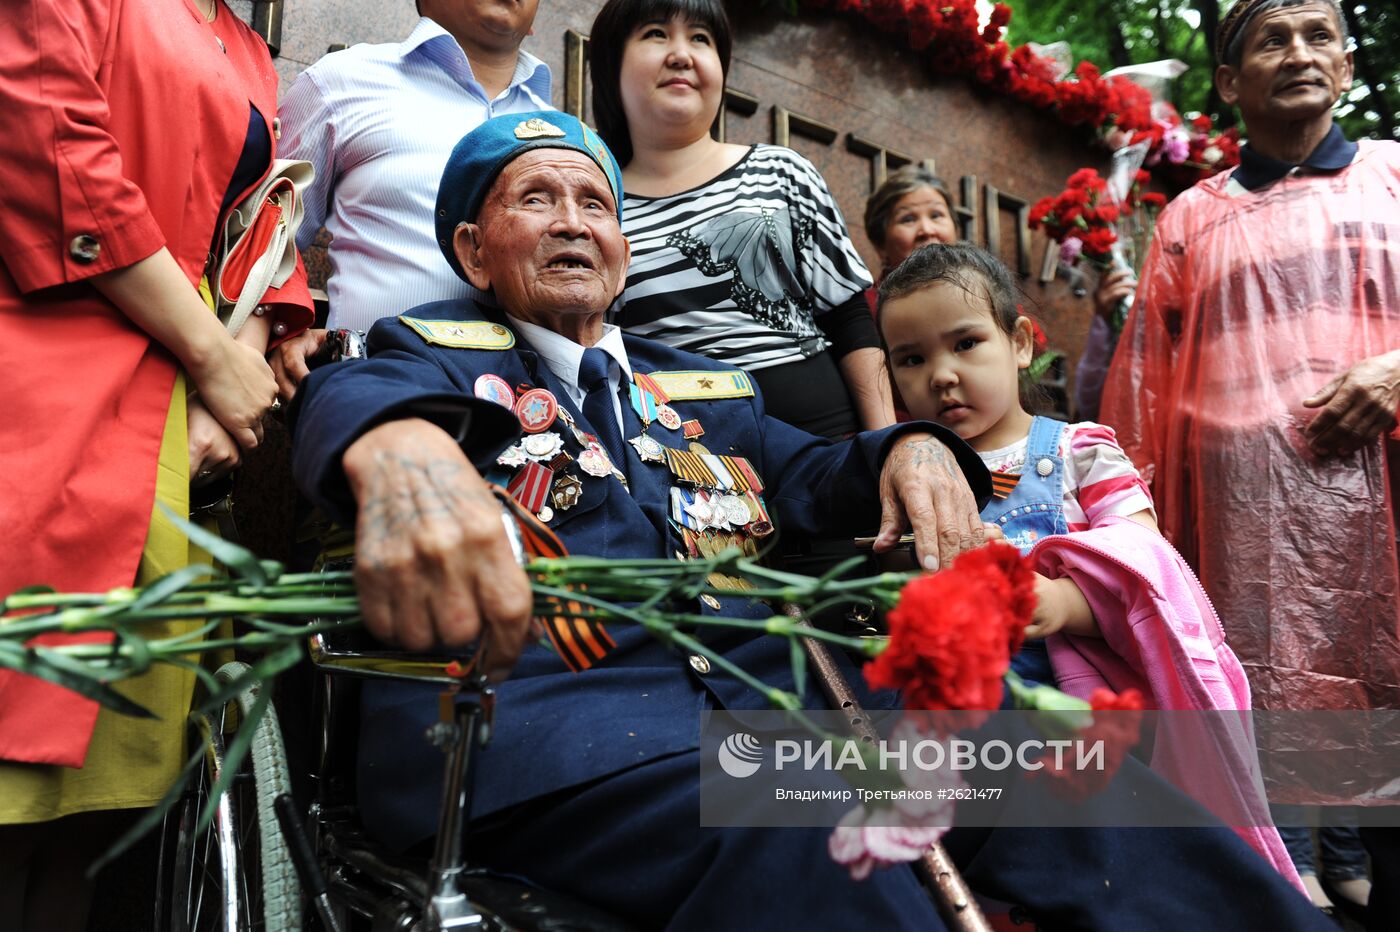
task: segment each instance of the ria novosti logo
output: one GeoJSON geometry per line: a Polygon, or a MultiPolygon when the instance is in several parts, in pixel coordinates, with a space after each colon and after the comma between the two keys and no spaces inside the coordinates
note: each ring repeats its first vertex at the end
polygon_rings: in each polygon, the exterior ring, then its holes
{"type": "Polygon", "coordinates": [[[723,771],[732,778],[746,778],[757,772],[763,762],[763,748],[758,739],[748,733],[736,732],[724,740],[718,751],[718,761],[723,771]]]}

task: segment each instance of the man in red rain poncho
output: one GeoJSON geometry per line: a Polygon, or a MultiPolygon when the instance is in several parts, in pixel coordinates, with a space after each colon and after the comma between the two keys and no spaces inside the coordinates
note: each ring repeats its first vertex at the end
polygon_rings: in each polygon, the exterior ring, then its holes
{"type": "MultiPolygon", "coordinates": [[[[1176,198],[1162,213],[1144,269],[1137,302],[1111,367],[1101,413],[1151,485],[1164,531],[1198,573],[1249,676],[1255,709],[1400,709],[1395,497],[1400,470],[1394,431],[1400,399],[1400,144],[1347,140],[1333,123],[1332,107],[1352,81],[1352,58],[1341,12],[1327,0],[1239,0],[1222,22],[1217,37],[1217,89],[1243,116],[1249,138],[1235,172],[1206,180],[1176,198]]],[[[1396,774],[1366,774],[1376,787],[1396,774]]]]}

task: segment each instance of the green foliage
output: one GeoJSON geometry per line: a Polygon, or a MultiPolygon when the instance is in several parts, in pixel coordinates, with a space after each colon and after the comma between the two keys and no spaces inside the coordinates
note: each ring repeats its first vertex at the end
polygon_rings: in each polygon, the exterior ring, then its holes
{"type": "MultiPolygon", "coordinates": [[[[1090,60],[1104,69],[1174,57],[1187,63],[1190,69],[1176,81],[1172,101],[1183,114],[1207,112],[1222,126],[1234,125],[1235,117],[1213,94],[1213,38],[1203,26],[1215,21],[1231,4],[1213,0],[1023,0],[1015,5],[1006,40],[1014,45],[1035,41],[1042,44],[1068,41],[1076,60],[1090,60]]],[[[1350,138],[1400,138],[1400,14],[1395,6],[1372,2],[1346,4],[1357,57],[1356,77],[1351,91],[1342,98],[1336,119],[1350,138]]]]}
{"type": "Polygon", "coordinates": [[[1025,373],[1028,380],[1034,383],[1041,381],[1054,363],[1058,359],[1065,355],[1061,352],[1053,350],[1047,350],[1034,358],[1025,373]]]}

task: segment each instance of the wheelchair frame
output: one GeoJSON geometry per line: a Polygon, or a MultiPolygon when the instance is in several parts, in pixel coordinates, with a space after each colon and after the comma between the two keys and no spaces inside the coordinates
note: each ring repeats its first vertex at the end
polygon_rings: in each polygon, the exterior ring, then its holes
{"type": "MultiPolygon", "coordinates": [[[[515,929],[547,929],[551,932],[620,932],[627,927],[592,908],[518,882],[497,882],[497,900],[488,906],[468,888],[492,882],[486,873],[467,868],[462,835],[469,815],[475,745],[490,740],[495,696],[479,670],[464,678],[447,672],[455,658],[335,645],[324,633],[310,639],[311,663],[320,680],[320,746],[314,774],[316,797],[302,816],[285,788],[267,787],[261,773],[257,779],[260,811],[271,813],[275,796],[281,821],[264,817],[258,826],[263,836],[287,834],[291,853],[276,856],[292,860],[323,930],[341,932],[351,915],[369,921],[371,932],[504,932],[515,929]],[[443,687],[443,717],[424,736],[444,753],[443,789],[433,853],[424,873],[405,865],[354,827],[353,802],[334,799],[330,783],[338,680],[344,678],[409,680],[443,687]]],[[[990,928],[945,850],[936,843],[916,867],[952,929],[962,932],[989,932],[990,928]]],[[[808,638],[802,641],[832,708],[847,712],[854,733],[868,733],[867,719],[823,642],[808,638]]],[[[300,932],[299,917],[288,924],[241,924],[236,910],[228,909],[224,932],[300,932]]],[[[526,562],[521,533],[512,516],[503,509],[502,520],[518,562],[526,562]]],[[[239,883],[236,857],[224,857],[225,903],[236,898],[239,883]]],[[[286,761],[271,704],[265,714],[272,721],[280,759],[286,761]]],[[[211,743],[210,761],[222,758],[211,750],[218,730],[205,729],[211,743]]],[[[342,570],[352,561],[347,557],[325,564],[342,570]]],[[[220,834],[220,852],[235,845],[220,834]]]]}

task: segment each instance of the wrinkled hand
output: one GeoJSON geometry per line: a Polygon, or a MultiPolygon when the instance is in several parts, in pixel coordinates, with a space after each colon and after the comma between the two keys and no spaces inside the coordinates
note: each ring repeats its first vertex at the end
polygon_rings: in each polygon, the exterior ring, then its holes
{"type": "Polygon", "coordinates": [[[986,533],[971,491],[952,452],[942,443],[928,433],[912,433],[898,439],[888,454],[880,477],[881,525],[874,547],[875,552],[884,552],[896,546],[902,529],[912,526],[919,564],[930,571],[948,563],[960,553],[985,543],[986,533]]]}
{"type": "Polygon", "coordinates": [[[1400,350],[1360,361],[1322,387],[1318,392],[1303,401],[1305,407],[1322,409],[1305,429],[1305,435],[1314,452],[1321,456],[1348,454],[1380,437],[1395,426],[1397,411],[1400,407],[1400,350]]]}
{"type": "Polygon", "coordinates": [[[203,404],[243,450],[255,449],[263,439],[262,420],[276,398],[276,383],[266,361],[257,349],[229,338],[221,341],[215,353],[189,374],[203,404]]]}
{"type": "Polygon", "coordinates": [[[271,351],[268,358],[276,382],[279,398],[288,403],[294,396],[301,381],[309,375],[307,361],[321,349],[327,338],[328,330],[307,330],[295,337],[288,339],[271,351]]]}
{"type": "Polygon", "coordinates": [[[1110,323],[1117,307],[1124,298],[1131,298],[1134,294],[1138,283],[1133,271],[1126,269],[1117,268],[1101,275],[1093,297],[1096,314],[1110,323]]]}
{"type": "Polygon", "coordinates": [[[531,627],[532,596],[527,578],[515,559],[502,522],[502,508],[450,435],[426,421],[414,419],[386,423],[366,433],[346,450],[342,462],[358,507],[355,574],[366,625],[375,638],[421,651],[439,643],[458,648],[481,640],[487,651],[483,668],[492,681],[503,679],[517,661],[531,627]]]}
{"type": "Polygon", "coordinates": [[[197,396],[191,396],[187,403],[187,420],[190,481],[193,486],[203,486],[219,480],[241,464],[241,453],[239,446],[197,396]]]}

